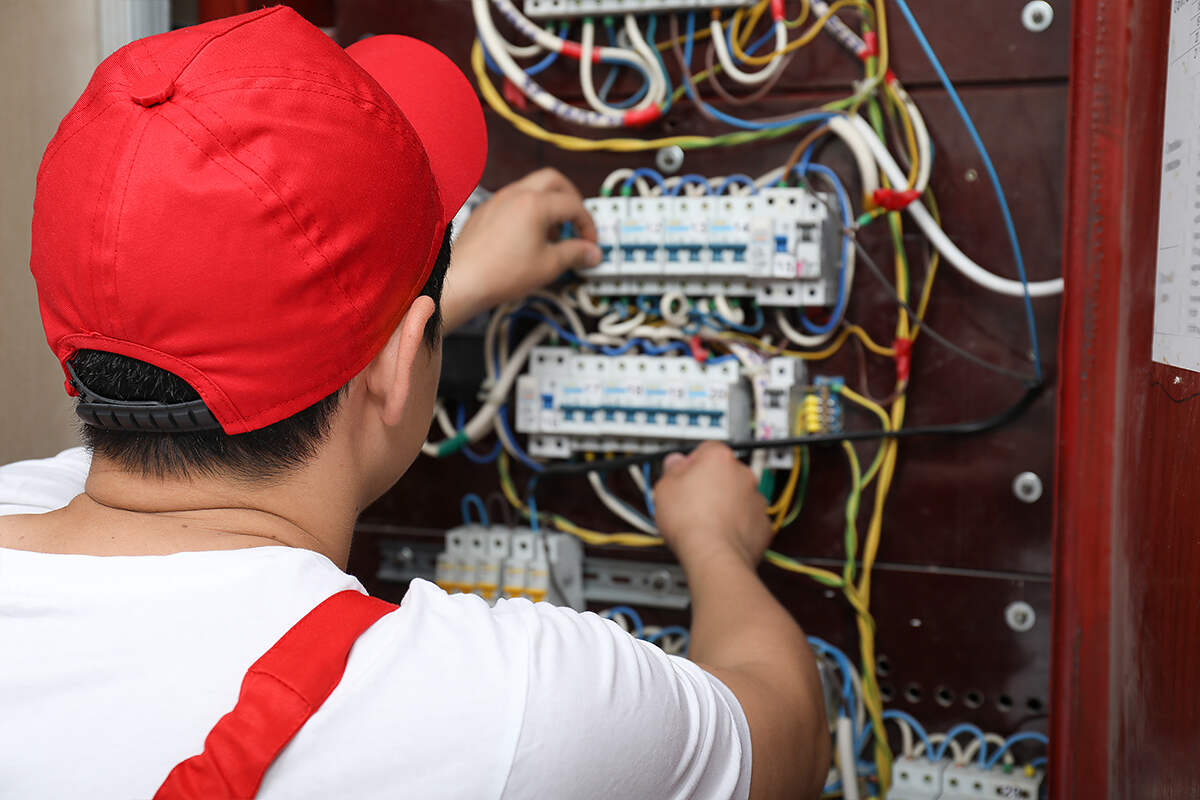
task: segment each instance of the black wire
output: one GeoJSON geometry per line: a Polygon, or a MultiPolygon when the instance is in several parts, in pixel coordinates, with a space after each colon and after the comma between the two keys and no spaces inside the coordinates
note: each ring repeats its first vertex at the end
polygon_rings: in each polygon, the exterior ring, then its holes
{"type": "MultiPolygon", "coordinates": [[[[1014,421],[1024,414],[1045,388],[1045,384],[1041,381],[1028,383],[1024,394],[1010,407],[991,417],[965,422],[911,427],[888,431],[882,429],[854,431],[779,439],[725,442],[733,451],[741,453],[762,449],[772,449],[831,444],[847,441],[859,441],[927,436],[964,436],[977,435],[998,429],[1014,421]]],[[[578,475],[593,471],[600,472],[612,471],[648,462],[659,462],[672,453],[687,453],[698,447],[698,443],[669,449],[612,459],[583,462],[560,462],[547,465],[543,471],[535,475],[535,481],[555,476],[578,475]]]]}
{"type": "Polygon", "coordinates": [[[911,306],[901,298],[898,292],[866,250],[853,232],[847,230],[846,235],[850,238],[860,257],[874,275],[890,292],[894,301],[910,315],[912,327],[923,329],[927,335],[955,354],[981,367],[998,374],[1026,383],[1038,381],[1037,377],[1031,373],[1027,374],[994,364],[955,344],[929,326],[911,306]]]}

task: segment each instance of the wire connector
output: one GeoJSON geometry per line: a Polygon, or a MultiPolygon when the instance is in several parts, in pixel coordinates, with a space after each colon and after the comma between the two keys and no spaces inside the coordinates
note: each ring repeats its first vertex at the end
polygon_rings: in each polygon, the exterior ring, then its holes
{"type": "Polygon", "coordinates": [[[777,22],[783,21],[786,19],[785,8],[785,4],[784,0],[771,0],[771,11],[772,19],[777,22]]]}
{"type": "Polygon", "coordinates": [[[698,363],[703,364],[708,360],[710,353],[702,346],[702,341],[699,335],[693,335],[688,339],[688,343],[692,356],[698,363]]]}
{"type": "Polygon", "coordinates": [[[900,190],[889,188],[880,188],[873,192],[872,199],[877,206],[889,211],[902,211],[919,198],[921,193],[915,189],[900,190]]]}

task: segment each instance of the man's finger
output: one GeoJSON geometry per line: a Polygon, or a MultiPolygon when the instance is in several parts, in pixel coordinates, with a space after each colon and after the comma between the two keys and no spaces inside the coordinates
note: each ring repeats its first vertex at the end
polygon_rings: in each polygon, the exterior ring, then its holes
{"type": "Polygon", "coordinates": [[[687,461],[687,457],[681,453],[669,453],[664,459],[662,463],[664,474],[671,471],[677,467],[682,465],[687,461]]]}
{"type": "Polygon", "coordinates": [[[600,249],[594,242],[585,239],[577,238],[562,241],[551,246],[552,259],[556,269],[556,275],[569,270],[589,269],[598,265],[602,257],[600,249]]]}
{"type": "Polygon", "coordinates": [[[594,221],[577,194],[569,194],[564,192],[550,191],[538,195],[543,221],[548,229],[570,221],[574,226],[579,238],[592,242],[597,241],[597,232],[594,221]]]}
{"type": "Polygon", "coordinates": [[[582,202],[582,197],[575,185],[562,173],[554,168],[546,167],[529,174],[513,184],[523,189],[538,192],[562,192],[573,196],[582,202]]]}

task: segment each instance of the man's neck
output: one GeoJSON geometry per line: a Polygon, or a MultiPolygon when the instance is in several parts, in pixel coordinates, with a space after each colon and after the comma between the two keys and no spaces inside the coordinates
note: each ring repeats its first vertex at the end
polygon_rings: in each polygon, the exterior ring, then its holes
{"type": "Polygon", "coordinates": [[[149,555],[190,550],[212,550],[277,545],[302,548],[319,552],[345,568],[354,522],[360,510],[352,482],[338,475],[322,458],[271,483],[254,483],[226,477],[154,478],[131,473],[98,456],[93,462],[84,493],[62,511],[70,525],[60,530],[60,537],[78,529],[80,542],[103,550],[103,554],[149,555]],[[106,538],[98,542],[95,532],[103,530],[106,538]]]}

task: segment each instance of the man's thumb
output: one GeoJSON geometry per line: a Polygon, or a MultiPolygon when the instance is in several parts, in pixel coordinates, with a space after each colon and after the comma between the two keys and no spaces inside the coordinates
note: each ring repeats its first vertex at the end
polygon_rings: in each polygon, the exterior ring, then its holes
{"type": "Polygon", "coordinates": [[[602,258],[600,248],[593,242],[584,239],[577,238],[565,240],[553,245],[554,259],[560,273],[570,269],[576,270],[589,269],[598,265],[602,258]]]}

